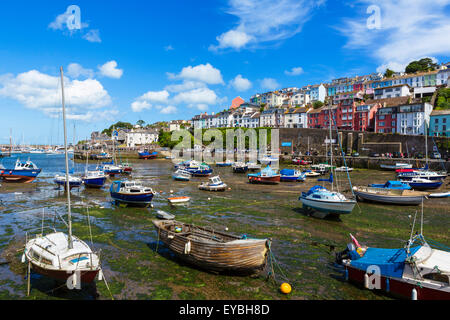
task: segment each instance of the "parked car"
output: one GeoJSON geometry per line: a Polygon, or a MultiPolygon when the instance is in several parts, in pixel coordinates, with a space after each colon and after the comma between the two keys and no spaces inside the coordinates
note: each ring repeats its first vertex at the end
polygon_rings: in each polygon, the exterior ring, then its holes
{"type": "Polygon", "coordinates": [[[380,154],[375,152],[371,152],[369,155],[369,157],[380,157],[380,154]]]}
{"type": "Polygon", "coordinates": [[[402,158],[403,156],[404,155],[400,152],[397,152],[397,151],[393,153],[392,156],[394,158],[402,158]]]}
{"type": "Polygon", "coordinates": [[[353,157],[358,157],[361,155],[357,152],[355,152],[350,155],[353,157]]]}

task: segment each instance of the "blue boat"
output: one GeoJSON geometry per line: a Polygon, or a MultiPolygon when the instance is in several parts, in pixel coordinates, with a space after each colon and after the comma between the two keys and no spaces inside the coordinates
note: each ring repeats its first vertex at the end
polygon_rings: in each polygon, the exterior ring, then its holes
{"type": "Polygon", "coordinates": [[[443,183],[443,181],[437,180],[432,180],[421,178],[413,178],[409,181],[406,181],[407,184],[414,189],[421,190],[434,189],[438,189],[443,183]]]}
{"type": "Polygon", "coordinates": [[[233,162],[229,160],[224,161],[226,162],[216,162],[216,166],[219,167],[227,167],[232,166],[233,162]]]}
{"type": "Polygon", "coordinates": [[[113,200],[117,202],[122,203],[129,205],[142,206],[148,206],[151,202],[155,193],[152,188],[143,186],[137,182],[133,181],[114,181],[111,185],[110,190],[110,194],[113,200]]]}
{"type": "Polygon", "coordinates": [[[211,167],[205,163],[198,164],[197,162],[193,161],[191,161],[189,165],[189,166],[184,167],[184,170],[188,171],[193,176],[210,176],[213,171],[211,167]]]}
{"type": "Polygon", "coordinates": [[[152,152],[148,152],[150,151],[146,150],[142,152],[138,152],[139,158],[140,159],[153,159],[157,157],[158,153],[159,152],[154,151],[152,152]]]}
{"type": "Polygon", "coordinates": [[[36,177],[41,173],[41,169],[37,167],[32,161],[22,162],[18,159],[16,161],[15,167],[10,169],[4,167],[0,165],[0,176],[5,182],[28,183],[34,181],[36,177]]]}
{"type": "Polygon", "coordinates": [[[305,181],[306,175],[300,171],[292,169],[282,169],[280,172],[281,175],[280,180],[283,181],[292,181],[301,182],[305,181]]]}
{"type": "Polygon", "coordinates": [[[401,181],[388,181],[384,184],[370,184],[367,186],[376,188],[393,189],[408,190],[412,189],[411,186],[401,181]]]}
{"type": "Polygon", "coordinates": [[[102,171],[97,170],[99,171],[86,171],[85,174],[82,179],[85,186],[85,187],[92,188],[102,188],[105,183],[107,178],[106,174],[102,171]]]}
{"type": "Polygon", "coordinates": [[[191,176],[190,172],[182,169],[178,169],[177,171],[173,173],[172,178],[177,181],[190,181],[191,176]]]}

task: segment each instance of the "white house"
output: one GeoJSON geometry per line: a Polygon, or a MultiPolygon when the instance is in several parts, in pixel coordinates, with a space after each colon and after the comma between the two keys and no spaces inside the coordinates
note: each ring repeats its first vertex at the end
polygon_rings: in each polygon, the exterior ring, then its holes
{"type": "Polygon", "coordinates": [[[300,91],[293,94],[289,102],[289,105],[294,106],[302,106],[310,102],[310,95],[302,91],[300,91]]]}
{"type": "Polygon", "coordinates": [[[398,107],[397,120],[397,132],[402,134],[406,134],[421,135],[425,134],[425,122],[429,123],[430,115],[433,109],[432,105],[429,103],[421,103],[417,104],[402,105],[398,107]]]}
{"type": "Polygon", "coordinates": [[[300,107],[302,108],[291,108],[287,109],[284,115],[284,127],[289,128],[307,128],[307,114],[308,110],[304,107],[300,107]]]}
{"type": "MultiPolygon", "coordinates": [[[[318,84],[320,85],[313,85],[307,93],[309,93],[309,98],[311,102],[319,101],[324,102],[327,95],[327,90],[323,84],[318,84]]],[[[310,102],[308,101],[309,102],[304,102],[306,103],[310,102]]]]}
{"type": "Polygon", "coordinates": [[[131,147],[147,145],[157,142],[158,140],[159,133],[155,130],[137,129],[133,129],[126,133],[126,138],[125,140],[127,147],[131,147]]]}
{"type": "Polygon", "coordinates": [[[222,111],[224,112],[217,113],[216,116],[216,126],[220,128],[223,128],[232,127],[232,113],[229,111],[222,111]]]}
{"type": "Polygon", "coordinates": [[[285,126],[284,125],[284,114],[285,110],[280,108],[270,108],[262,111],[260,115],[260,126],[263,127],[274,127],[276,128],[285,126]]]}
{"type": "Polygon", "coordinates": [[[438,73],[436,77],[436,85],[447,85],[447,87],[450,83],[449,84],[448,79],[450,76],[450,68],[444,67],[442,67],[440,71],[438,73]]]}
{"type": "Polygon", "coordinates": [[[410,90],[410,86],[406,84],[401,84],[403,85],[397,85],[381,88],[375,89],[374,92],[374,99],[383,99],[387,98],[400,97],[407,96],[411,95],[410,90]]]}

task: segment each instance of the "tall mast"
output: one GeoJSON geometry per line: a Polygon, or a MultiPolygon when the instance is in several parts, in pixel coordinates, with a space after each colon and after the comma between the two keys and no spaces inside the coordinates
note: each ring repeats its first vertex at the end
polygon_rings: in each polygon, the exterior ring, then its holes
{"type": "Polygon", "coordinates": [[[427,123],[426,119],[424,119],[425,133],[425,150],[426,163],[428,166],[428,145],[427,140],[428,142],[427,131],[427,123]]]}
{"type": "Polygon", "coordinates": [[[13,155],[12,154],[12,130],[10,127],[10,149],[9,156],[13,155]]]}
{"type": "MultiPolygon", "coordinates": [[[[329,105],[329,124],[330,142],[330,170],[332,175],[333,169],[333,157],[332,142],[332,138],[331,121],[332,121],[331,114],[331,105],[329,105]]],[[[332,190],[333,192],[333,182],[331,182],[332,190]]]]}
{"type": "Polygon", "coordinates": [[[67,138],[66,119],[65,106],[64,87],[63,70],[63,66],[60,69],[61,78],[62,100],[63,117],[64,133],[64,139],[65,157],[66,179],[66,191],[67,195],[68,213],[68,227],[69,231],[68,244],[68,248],[73,249],[72,234],[71,211],[70,198],[69,165],[68,159],[67,138]]]}

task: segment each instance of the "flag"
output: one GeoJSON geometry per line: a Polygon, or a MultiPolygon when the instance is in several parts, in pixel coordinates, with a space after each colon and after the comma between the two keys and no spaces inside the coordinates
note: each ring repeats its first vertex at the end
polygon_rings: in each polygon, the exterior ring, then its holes
{"type": "Polygon", "coordinates": [[[361,246],[354,236],[350,233],[350,238],[351,236],[352,242],[356,245],[354,246],[360,247],[361,247],[361,246]]]}

